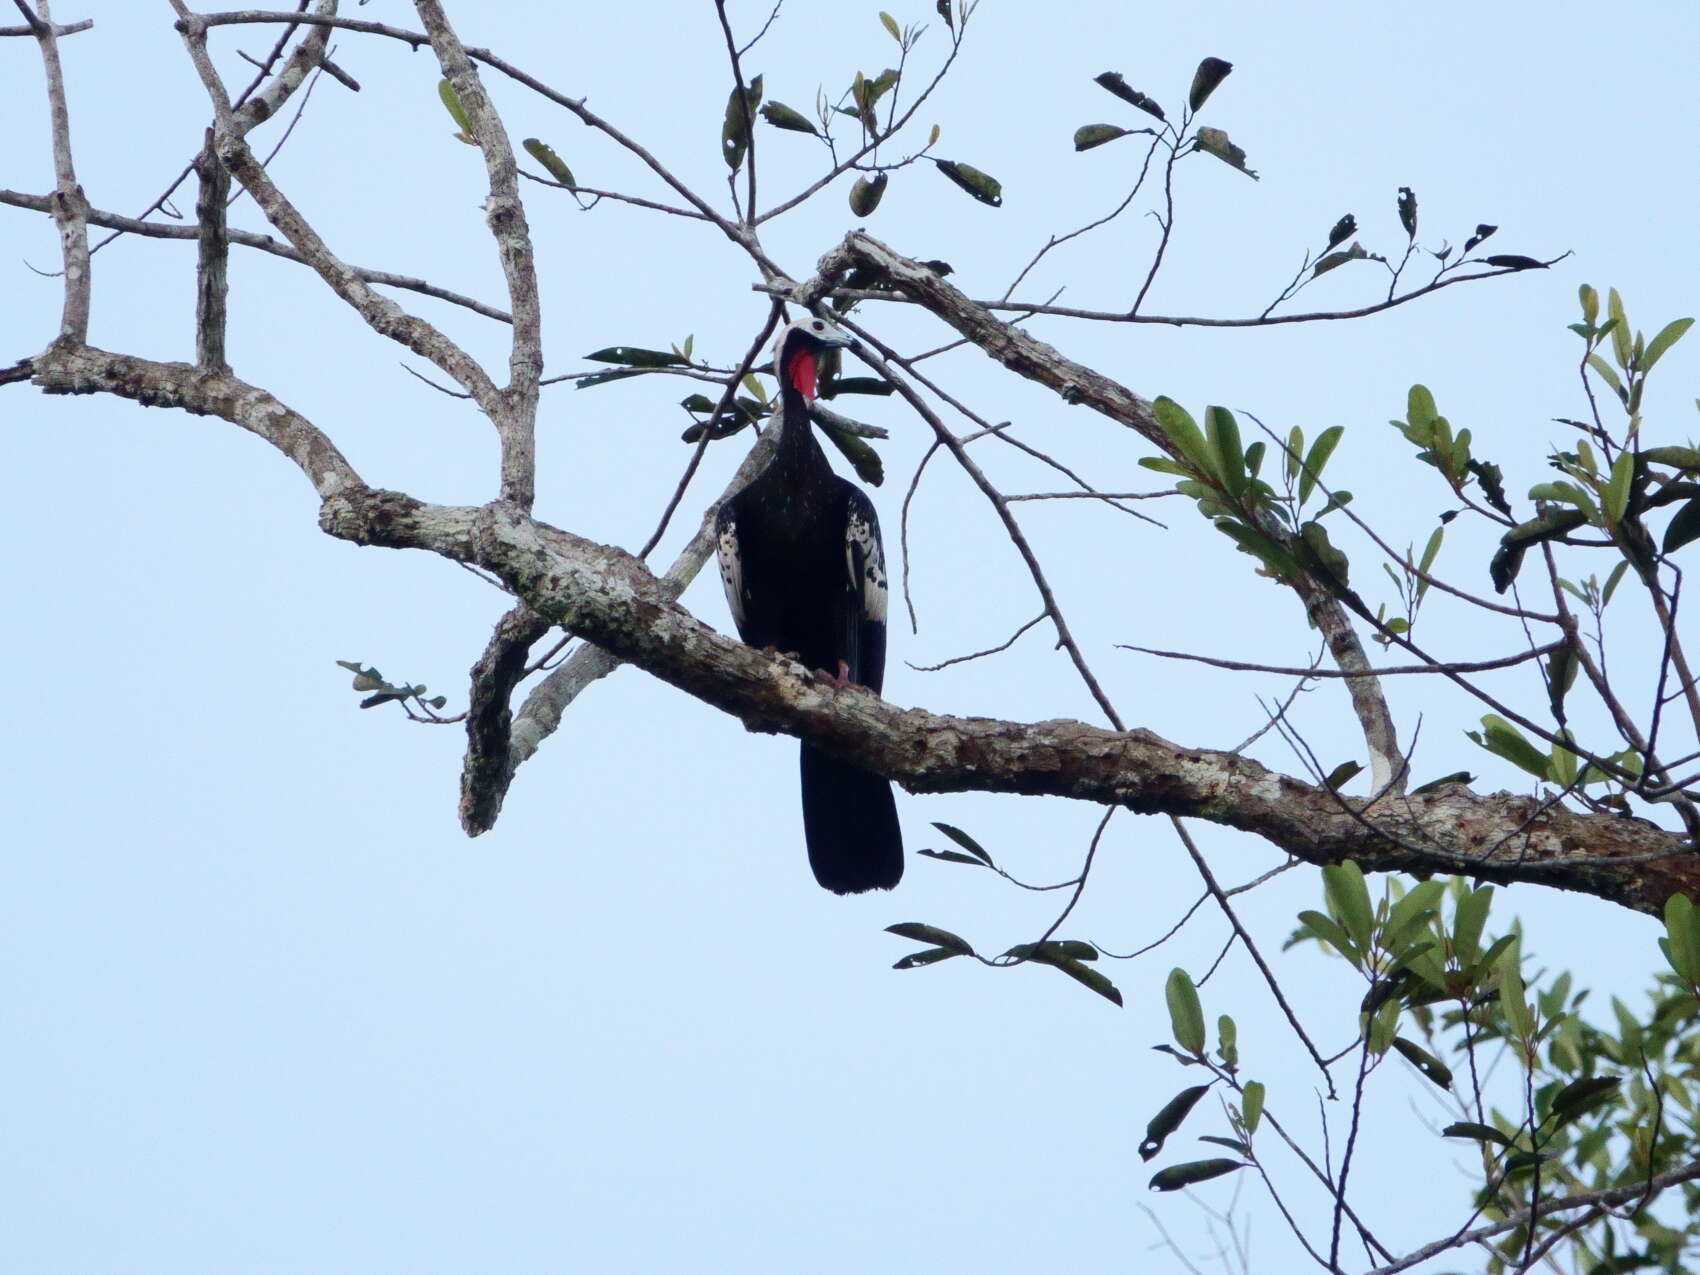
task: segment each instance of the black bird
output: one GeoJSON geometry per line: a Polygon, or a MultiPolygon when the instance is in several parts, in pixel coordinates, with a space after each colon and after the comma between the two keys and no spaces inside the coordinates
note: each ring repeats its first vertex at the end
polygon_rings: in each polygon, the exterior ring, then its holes
{"type": "MultiPolygon", "coordinates": [[[[883,550],[875,509],[864,492],[833,472],[811,429],[809,403],[815,398],[820,356],[826,348],[848,346],[853,340],[826,320],[810,317],[785,327],[776,341],[774,367],[781,386],[781,409],[771,427],[779,429],[776,454],[767,467],[721,507],[717,523],[719,563],[726,594],[741,640],[750,645],[786,652],[842,685],[856,683],[878,692],[882,689],[886,650],[887,584],[883,550]]],[[[904,851],[889,780],[834,758],[805,742],[800,749],[801,796],[805,836],[811,865],[818,884],[840,895],[894,887],[902,876],[904,851]]]]}

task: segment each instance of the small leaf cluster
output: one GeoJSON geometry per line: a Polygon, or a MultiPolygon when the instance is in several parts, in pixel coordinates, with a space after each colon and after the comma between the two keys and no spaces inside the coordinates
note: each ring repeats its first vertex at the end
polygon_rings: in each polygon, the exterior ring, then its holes
{"type": "MultiPolygon", "coordinates": [[[[817,95],[815,120],[783,102],[773,101],[760,107],[760,116],[776,129],[813,136],[829,148],[834,146],[832,127],[834,117],[847,117],[858,122],[863,148],[874,148],[875,159],[853,165],[860,171],[849,192],[848,204],[855,217],[868,218],[878,209],[886,193],[892,169],[903,167],[926,155],[939,140],[940,130],[935,123],[922,150],[894,163],[877,163],[877,148],[899,130],[896,91],[903,81],[904,65],[927,28],[919,24],[903,25],[883,10],[877,15],[882,26],[900,48],[899,67],[888,67],[875,74],[855,72],[846,90],[831,104],[823,92],[817,95]],[[883,102],[888,107],[883,122],[879,111],[883,102]]],[[[941,175],[981,203],[998,208],[1002,203],[1002,185],[996,178],[965,162],[930,157],[941,175]]],[[[960,26],[972,13],[976,5],[967,3],[955,18],[947,1],[937,7],[954,39],[960,39],[960,26]]],[[[747,113],[737,114],[736,92],[729,106],[726,128],[746,127],[747,113]]]]}
{"type": "Polygon", "coordinates": [[[1285,446],[1285,491],[1279,492],[1262,475],[1268,447],[1261,439],[1244,446],[1234,413],[1217,405],[1206,408],[1204,429],[1180,404],[1161,396],[1152,404],[1154,417],[1168,445],[1169,456],[1141,459],[1140,466],[1179,478],[1174,490],[1195,500],[1200,514],[1260,564],[1260,572],[1280,581],[1292,581],[1304,574],[1342,589],[1348,587],[1350,565],[1345,553],[1332,544],[1320,520],[1351,500],[1351,492],[1335,492],[1314,515],[1304,511],[1344,431],[1340,425],[1327,428],[1305,451],[1303,430],[1293,429],[1285,446]]]}
{"type": "Polygon", "coordinates": [[[1204,1135],[1197,1139],[1235,1152],[1234,1158],[1213,1157],[1174,1164],[1157,1171],[1149,1181],[1151,1191],[1169,1192],[1221,1177],[1255,1163],[1251,1142],[1262,1118],[1265,1088],[1259,1081],[1240,1082],[1238,1028],[1231,1016],[1221,1015],[1217,1021],[1216,1050],[1208,1053],[1206,1021],[1198,989],[1185,969],[1172,969],[1165,985],[1165,997],[1174,1043],[1155,1046],[1185,1066],[1204,1066],[1214,1075],[1211,1081],[1185,1088],[1168,1100],[1150,1120],[1137,1151],[1147,1162],[1157,1156],[1204,1095],[1219,1087],[1232,1136],[1204,1135]]]}
{"type": "Polygon", "coordinates": [[[1109,71],[1094,77],[1095,82],[1114,96],[1157,120],[1163,128],[1148,127],[1128,128],[1106,122],[1081,125],[1073,134],[1073,147],[1078,152],[1094,149],[1128,136],[1145,135],[1157,138],[1170,138],[1176,155],[1198,151],[1211,155],[1255,180],[1258,174],[1246,167],[1246,152],[1234,143],[1223,129],[1202,126],[1191,130],[1191,146],[1184,153],[1180,148],[1187,136],[1193,118],[1232,70],[1232,63],[1220,58],[1207,56],[1198,65],[1188,92],[1187,107],[1179,125],[1171,124],[1167,112],[1154,98],[1129,86],[1121,72],[1109,71]]]}
{"type": "Polygon", "coordinates": [[[406,701],[414,701],[424,710],[441,710],[446,704],[446,697],[439,695],[426,699],[427,686],[423,684],[392,684],[374,667],[367,667],[358,661],[337,660],[337,664],[353,673],[351,684],[353,689],[366,695],[359,705],[362,709],[369,709],[386,703],[399,702],[406,708],[406,701]]]}
{"type": "MultiPolygon", "coordinates": [[[[925,923],[909,922],[886,927],[888,933],[932,945],[898,959],[893,968],[903,970],[934,964],[958,956],[972,957],[985,964],[1002,967],[1028,963],[1051,966],[1119,1007],[1124,1003],[1121,993],[1111,980],[1088,963],[1096,962],[1101,954],[1093,944],[1078,940],[1044,940],[1039,942],[1017,944],[996,957],[980,957],[968,941],[951,932],[925,923]]],[[[960,848],[955,850],[921,849],[920,855],[947,862],[999,870],[991,854],[973,835],[953,825],[936,821],[933,826],[960,848]]]]}

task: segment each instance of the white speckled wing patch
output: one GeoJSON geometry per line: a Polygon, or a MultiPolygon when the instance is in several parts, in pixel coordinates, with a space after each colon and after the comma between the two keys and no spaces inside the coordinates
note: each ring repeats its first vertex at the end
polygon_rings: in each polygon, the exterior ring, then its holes
{"type": "Polygon", "coordinates": [[[846,561],[852,588],[859,589],[864,617],[882,622],[886,619],[888,590],[882,545],[877,522],[864,496],[861,501],[852,501],[846,525],[846,561]]]}
{"type": "Polygon", "coordinates": [[[723,587],[735,624],[741,632],[745,624],[744,593],[739,546],[736,523],[728,507],[723,506],[717,520],[717,555],[723,587]]]}

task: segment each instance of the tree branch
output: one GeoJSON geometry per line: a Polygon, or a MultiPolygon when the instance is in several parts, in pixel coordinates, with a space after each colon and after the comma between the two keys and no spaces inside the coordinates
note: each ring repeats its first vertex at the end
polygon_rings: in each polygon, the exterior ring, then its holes
{"type": "Polygon", "coordinates": [[[1353,859],[1370,871],[1468,872],[1492,881],[1540,883],[1579,891],[1654,914],[1672,891],[1700,891],[1700,865],[1682,837],[1638,820],[1581,814],[1512,794],[1478,795],[1456,784],[1414,797],[1384,796],[1377,799],[1373,825],[1361,813],[1366,804],[1274,772],[1246,758],[1175,745],[1145,730],[1118,732],[1064,720],[1027,723],[947,716],[899,708],[858,687],[840,690],[792,661],[758,652],[707,627],[673,602],[671,591],[630,555],[543,524],[504,504],[475,508],[430,505],[400,493],[350,487],[325,500],[319,521],[328,533],[357,543],[424,550],[489,570],[543,617],[744,722],[748,729],[802,736],[831,754],[899,780],[914,792],[985,791],[1062,796],[1149,813],[1196,817],[1256,834],[1283,851],[1317,865],[1353,859]]]}
{"type": "MultiPolygon", "coordinates": [[[[1012,372],[1055,390],[1069,404],[1083,404],[1132,429],[1165,454],[1184,460],[1157,422],[1150,402],[1096,371],[1071,360],[1017,326],[1004,323],[929,268],[900,255],[858,230],[821,258],[815,277],[795,290],[796,299],[805,305],[817,301],[856,265],[870,270],[907,294],[1012,372]]],[[[1313,621],[1324,635],[1338,667],[1355,675],[1346,684],[1368,746],[1373,789],[1399,791],[1403,785],[1405,767],[1394,722],[1371,666],[1341,601],[1308,575],[1292,583],[1313,621]]]]}
{"type": "MultiPolygon", "coordinates": [[[[412,277],[351,265],[346,268],[363,282],[400,288],[436,298],[504,323],[513,321],[508,313],[476,300],[412,277]]],[[[200,238],[199,227],[152,222],[91,208],[86,214],[89,224],[147,237],[166,239],[195,240],[200,238]]],[[[300,264],[310,264],[298,250],[267,235],[231,228],[226,233],[230,243],[254,249],[300,264]]],[[[45,213],[52,212],[52,199],[0,188],[0,204],[45,213]]]]}
{"type": "Polygon", "coordinates": [[[535,498],[535,424],[542,364],[541,315],[534,249],[518,189],[517,165],[505,127],[490,102],[476,70],[437,0],[414,0],[446,78],[451,82],[466,112],[472,135],[484,158],[490,186],[485,215],[498,247],[513,316],[509,385],[501,393],[503,411],[490,413],[501,441],[501,497],[530,510],[535,498]]]}

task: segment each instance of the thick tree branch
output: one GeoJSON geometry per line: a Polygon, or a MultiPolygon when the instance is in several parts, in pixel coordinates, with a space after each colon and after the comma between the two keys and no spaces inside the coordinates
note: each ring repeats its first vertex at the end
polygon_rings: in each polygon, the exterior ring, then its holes
{"type": "Polygon", "coordinates": [[[318,428],[265,391],[222,371],[175,362],[158,362],[86,347],[71,348],[57,343],[32,361],[32,382],[49,394],[107,393],[148,406],[178,407],[198,415],[212,415],[235,424],[271,443],[302,470],[322,498],[329,499],[351,489],[365,490],[364,482],[332,442],[318,428]]]}
{"type": "MultiPolygon", "coordinates": [[[[1073,361],[1019,327],[1002,322],[931,269],[902,256],[858,230],[819,260],[816,277],[794,290],[797,301],[809,305],[828,293],[854,266],[868,268],[911,297],[1012,372],[1055,390],[1067,403],[1084,405],[1134,430],[1165,454],[1184,460],[1157,422],[1150,402],[1101,373],[1073,361]]],[[[1341,601],[1316,581],[1303,576],[1292,584],[1341,669],[1352,674],[1346,683],[1368,747],[1373,789],[1397,791],[1402,786],[1405,768],[1394,723],[1378,681],[1341,601]]]]}
{"type": "Polygon", "coordinates": [[[1057,796],[1202,819],[1247,831],[1314,865],[1353,859],[1370,871],[1467,872],[1492,881],[1539,883],[1583,892],[1652,914],[1672,891],[1700,891],[1700,863],[1681,837],[1638,819],[1585,815],[1511,794],[1480,795],[1454,784],[1415,797],[1383,796],[1373,806],[1280,774],[1240,756],[1179,746],[1141,729],[1120,733],[1066,720],[1029,723],[945,716],[898,708],[859,688],[841,690],[791,661],[758,652],[703,625],[673,601],[667,589],[632,556],[535,521],[507,504],[473,508],[430,505],[400,493],[348,487],[324,501],[320,522],[328,533],[357,543],[423,550],[490,570],[539,615],[741,720],[751,730],[804,736],[829,752],[890,776],[915,792],[988,791],[1057,796]]]}

